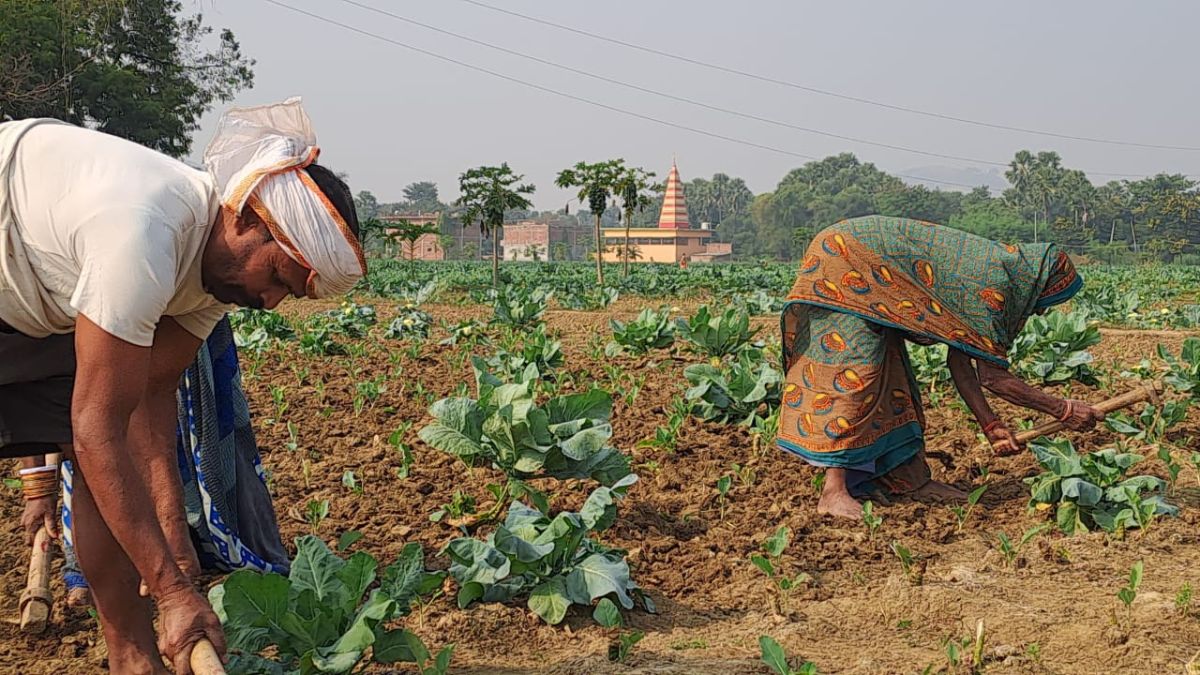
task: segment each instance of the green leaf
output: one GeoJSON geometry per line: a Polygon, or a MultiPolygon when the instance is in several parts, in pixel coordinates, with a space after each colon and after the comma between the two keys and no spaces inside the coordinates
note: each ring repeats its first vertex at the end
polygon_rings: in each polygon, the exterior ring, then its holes
{"type": "Polygon", "coordinates": [[[585,527],[591,530],[598,531],[604,530],[611,526],[616,517],[616,503],[619,498],[624,496],[628,488],[638,480],[637,475],[629,474],[616,483],[611,488],[601,487],[592,491],[578,514],[585,527]]]}
{"type": "Polygon", "coordinates": [[[322,602],[340,604],[347,594],[346,586],[337,578],[338,571],[345,565],[344,561],[331,552],[322,540],[312,535],[306,535],[296,540],[297,552],[290,571],[289,578],[293,588],[298,591],[306,588],[311,589],[322,602]]]}
{"type": "Polygon", "coordinates": [[[605,597],[598,602],[593,613],[593,618],[601,627],[609,628],[621,626],[623,623],[622,617],[618,608],[609,598],[605,597]]]}
{"type": "Polygon", "coordinates": [[[427,668],[424,675],[444,675],[449,668],[455,647],[454,643],[443,646],[439,652],[435,660],[432,670],[427,668]]]}
{"type": "Polygon", "coordinates": [[[482,442],[484,411],[475,401],[463,398],[448,398],[440,400],[433,405],[430,412],[438,421],[423,428],[419,433],[419,437],[430,446],[442,451],[461,457],[470,456],[483,453],[482,442]]]}
{"type": "Polygon", "coordinates": [[[790,530],[787,526],[780,526],[772,536],[763,541],[762,547],[770,556],[777,557],[782,554],[789,544],[791,535],[790,530]]]}
{"type": "Polygon", "coordinates": [[[1067,477],[1062,482],[1062,493],[1064,498],[1074,500],[1082,507],[1092,507],[1099,503],[1104,493],[1100,487],[1076,477],[1067,477]]]}
{"type": "Polygon", "coordinates": [[[351,546],[363,538],[363,534],[358,531],[346,531],[339,538],[337,549],[340,552],[344,552],[351,546]]]}
{"type": "Polygon", "coordinates": [[[1078,516],[1078,505],[1072,502],[1060,502],[1056,512],[1056,518],[1058,526],[1063,533],[1068,535],[1072,535],[1080,524],[1078,516]]]}
{"type": "Polygon", "coordinates": [[[381,582],[380,590],[397,603],[398,611],[405,615],[414,598],[432,593],[440,587],[445,576],[444,572],[426,572],[423,553],[420,543],[409,542],[402,550],[396,561],[385,569],[381,582]]]}
{"type": "Polygon", "coordinates": [[[988,485],[984,484],[972,491],[968,496],[968,504],[973,505],[977,504],[979,500],[984,493],[988,489],[988,485]]]}
{"type": "Polygon", "coordinates": [[[362,651],[333,651],[325,655],[320,654],[318,649],[312,656],[312,663],[317,672],[328,673],[347,673],[356,665],[363,655],[362,651]]]}
{"type": "Polygon", "coordinates": [[[453,540],[446,549],[455,563],[451,568],[451,573],[460,584],[475,581],[486,585],[495,583],[509,574],[510,564],[508,557],[498,550],[481,541],[465,537],[453,540]]]}
{"type": "Polygon", "coordinates": [[[753,554],[749,557],[751,562],[769,577],[774,577],[775,573],[773,565],[768,559],[763,556],[757,554],[753,554]]]}
{"type": "Polygon", "coordinates": [[[589,604],[593,601],[610,593],[615,594],[622,607],[632,610],[633,602],[629,592],[637,586],[632,582],[627,564],[624,560],[615,560],[601,553],[594,553],[585,558],[567,575],[567,591],[572,600],[581,604],[589,604]]]}
{"type": "Polygon", "coordinates": [[[759,637],[759,643],[761,651],[761,660],[779,675],[792,675],[790,666],[783,648],[774,639],[769,636],[764,635],[759,637]]]}
{"type": "Polygon", "coordinates": [[[1046,469],[1061,477],[1077,476],[1082,474],[1079,456],[1068,439],[1059,439],[1051,440],[1045,439],[1031,443],[1030,448],[1038,462],[1046,469]]]}
{"type": "Polygon", "coordinates": [[[1032,479],[1031,488],[1031,500],[1038,503],[1054,504],[1059,502],[1062,494],[1061,490],[1062,478],[1051,472],[1046,472],[1032,479]]]}
{"type": "Polygon", "coordinates": [[[369,598],[358,611],[345,633],[328,649],[318,649],[318,656],[314,657],[314,663],[319,669],[330,672],[344,672],[355,665],[365,652],[374,642],[376,629],[380,623],[391,618],[395,612],[395,602],[386,594],[377,590],[372,592],[369,598]],[[352,656],[347,667],[341,666],[352,656]]]}
{"type": "Polygon", "coordinates": [[[1129,586],[1131,589],[1135,590],[1140,586],[1143,576],[1144,564],[1142,560],[1139,560],[1134,563],[1130,571],[1129,586]]]}
{"type": "Polygon", "coordinates": [[[536,586],[533,590],[528,601],[529,608],[550,625],[556,625],[562,621],[571,602],[566,593],[566,584],[562,577],[554,577],[536,586]]]}
{"type": "Polygon", "coordinates": [[[232,651],[232,645],[228,657],[227,672],[231,675],[245,674],[250,675],[292,675],[282,664],[251,653],[232,651]]]}
{"type": "Polygon", "coordinates": [[[553,399],[547,401],[544,407],[552,425],[568,423],[580,419],[608,420],[612,418],[612,396],[601,389],[593,389],[585,394],[574,394],[553,399]]]}
{"type": "Polygon", "coordinates": [[[279,624],[288,607],[289,590],[292,586],[286,578],[274,573],[262,574],[246,570],[240,570],[231,574],[222,585],[224,590],[221,599],[221,606],[227,618],[227,625],[235,630],[242,626],[262,628],[267,628],[277,636],[285,632],[279,624]]]}
{"type": "Polygon", "coordinates": [[[397,630],[377,631],[373,649],[373,660],[379,663],[391,664],[397,662],[416,662],[416,657],[410,645],[409,631],[402,629],[397,630]]]}
{"type": "Polygon", "coordinates": [[[551,543],[536,544],[516,536],[505,528],[500,526],[493,535],[493,546],[498,550],[510,556],[523,563],[535,563],[553,551],[555,546],[551,543]]]}
{"type": "Polygon", "coordinates": [[[281,645],[281,652],[303,653],[333,642],[339,637],[341,619],[349,614],[342,608],[326,608],[319,602],[311,589],[305,589],[294,598],[291,609],[285,613],[280,623],[291,637],[288,646],[281,645]]]}
{"type": "Polygon", "coordinates": [[[460,609],[464,609],[474,602],[481,599],[485,593],[485,589],[482,583],[476,582],[468,582],[461,585],[457,597],[457,604],[460,609]]]}
{"type": "Polygon", "coordinates": [[[612,436],[612,428],[607,423],[590,428],[585,429],[560,443],[561,452],[568,458],[579,461],[584,460],[602,450],[612,436]]]}

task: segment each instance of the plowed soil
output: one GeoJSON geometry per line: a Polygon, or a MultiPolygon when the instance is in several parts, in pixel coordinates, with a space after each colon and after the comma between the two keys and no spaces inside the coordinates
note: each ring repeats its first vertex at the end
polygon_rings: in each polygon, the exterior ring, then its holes
{"type": "MultiPolygon", "coordinates": [[[[616,525],[604,534],[605,543],[627,549],[634,577],[657,603],[657,615],[634,610],[625,617],[630,628],[646,632],[624,664],[608,661],[612,632],[597,626],[585,612],[573,611],[561,627],[544,626],[522,603],[455,608],[452,591],[405,620],[431,646],[454,642],[453,673],[661,673],[730,675],[769,672],[759,659],[758,636],[771,634],[794,656],[814,661],[822,673],[873,674],[949,672],[943,642],[974,636],[979,621],[984,623],[986,673],[1179,673],[1200,651],[1200,607],[1177,608],[1176,596],[1185,585],[1200,589],[1200,539],[1195,497],[1200,476],[1185,468],[1173,497],[1183,514],[1117,540],[1098,532],[1067,538],[1051,528],[1024,548],[1009,565],[995,546],[997,532],[1014,539],[1049,516],[1026,508],[1028,490],[1021,480],[1039,472],[1031,454],[999,459],[977,445],[976,429],[952,392],[928,409],[927,443],[935,477],[969,490],[987,481],[990,487],[960,532],[948,506],[900,500],[877,510],[884,522],[872,538],[863,523],[837,522],[815,513],[814,469],[768,445],[759,448],[742,427],[690,422],[675,453],[636,447],[667,419],[664,408],[684,390],[683,368],[696,357],[659,353],[648,358],[601,360],[593,347],[609,338],[608,318],[632,318],[643,303],[625,300],[599,313],[549,311],[547,326],[563,340],[567,365],[581,385],[592,378],[612,389],[602,365],[615,363],[644,382],[633,404],[619,402],[614,413],[615,445],[631,455],[641,480],[622,504],[616,525]],[[780,524],[791,528],[794,538],[781,563],[788,574],[808,573],[813,580],[782,600],[748,558],[780,524]],[[1128,612],[1116,596],[1135,560],[1144,560],[1146,579],[1128,612]],[[918,555],[919,583],[904,575],[890,545],[895,540],[918,555]],[[749,470],[735,480],[722,514],[714,483],[736,463],[749,470]]],[[[469,363],[454,367],[455,347],[436,345],[447,332],[440,327],[415,355],[381,335],[394,310],[388,302],[363,299],[375,305],[381,318],[358,357],[306,357],[290,344],[266,353],[259,364],[243,354],[245,380],[285,542],[310,531],[300,514],[309,500],[329,499],[331,509],[318,533],[330,542],[349,529],[364,533],[358,547],[389,563],[407,542],[421,542],[431,568],[449,565],[436,552],[459,532],[448,524],[431,522],[428,515],[460,489],[476,498],[481,512],[493,504],[485,485],[498,479],[494,470],[468,468],[417,440],[429,403],[472,381],[469,363]],[[358,381],[386,374],[385,392],[356,415],[352,403],[358,381]],[[401,459],[386,437],[404,427],[416,461],[408,479],[395,477],[401,459]],[[364,488],[360,496],[341,484],[344,470],[353,470],[364,488]],[[271,387],[282,387],[289,407],[279,415],[271,387]],[[288,450],[287,420],[295,427],[297,450],[288,450]]],[[[61,582],[51,628],[43,636],[23,637],[14,625],[28,557],[20,530],[20,498],[11,490],[0,501],[0,673],[103,673],[106,652],[93,618],[64,608],[61,582]]],[[[1102,369],[1116,371],[1153,357],[1158,342],[1176,350],[1186,334],[1111,331],[1093,351],[1102,369]]],[[[578,507],[590,486],[569,482],[545,485],[556,508],[578,507]]],[[[439,323],[487,317],[485,308],[440,305],[427,308],[439,323]]],[[[1108,391],[1075,386],[1070,395],[1096,402],[1135,384],[1117,376],[1108,391]]],[[[1070,436],[1082,448],[1099,449],[1114,440],[1103,430],[1070,436]]],[[[1170,438],[1200,437],[1200,410],[1194,410],[1170,438]]],[[[1137,468],[1166,477],[1162,462],[1150,458],[1137,468]]],[[[1031,415],[994,401],[1008,419],[1033,419],[1031,415]]],[[[762,318],[763,336],[774,340],[775,320],[762,318]]],[[[370,665],[363,672],[413,672],[370,665]]],[[[313,311],[310,306],[290,305],[284,312],[313,311]]]]}

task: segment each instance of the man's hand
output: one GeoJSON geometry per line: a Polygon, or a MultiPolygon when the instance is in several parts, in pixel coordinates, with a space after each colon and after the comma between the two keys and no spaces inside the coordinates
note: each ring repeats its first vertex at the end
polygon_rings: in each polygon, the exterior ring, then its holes
{"type": "Polygon", "coordinates": [[[211,642],[217,654],[224,662],[226,658],[226,648],[225,637],[218,618],[206,600],[189,585],[171,591],[156,599],[159,612],[159,632],[158,645],[160,652],[171,662],[176,675],[192,675],[190,660],[191,654],[198,640],[206,639],[211,642]]]}
{"type": "Polygon", "coordinates": [[[1002,424],[996,424],[984,433],[995,453],[999,456],[1009,456],[1017,454],[1024,449],[1024,445],[1018,441],[1015,434],[1006,426],[1002,424]]]}
{"type": "Polygon", "coordinates": [[[25,541],[27,545],[32,545],[38,529],[44,526],[49,536],[54,539],[58,539],[57,495],[48,495],[43,497],[26,501],[21,521],[26,535],[25,541]]]}
{"type": "Polygon", "coordinates": [[[1069,414],[1063,422],[1067,428],[1076,431],[1089,431],[1105,418],[1105,414],[1086,402],[1075,400],[1066,400],[1064,404],[1064,415],[1067,411],[1066,407],[1070,409],[1069,414]]]}

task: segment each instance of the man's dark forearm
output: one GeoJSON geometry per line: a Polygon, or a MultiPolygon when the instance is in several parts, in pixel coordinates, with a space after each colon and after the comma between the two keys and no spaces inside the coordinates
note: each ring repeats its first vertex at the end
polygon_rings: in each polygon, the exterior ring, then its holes
{"type": "Polygon", "coordinates": [[[980,380],[984,386],[1001,398],[1015,405],[1034,410],[1059,418],[1065,412],[1065,401],[1060,399],[1026,383],[1006,370],[980,361],[980,380]]]}
{"type": "Polygon", "coordinates": [[[156,516],[155,505],[144,481],[138,478],[144,468],[135,463],[126,430],[117,428],[119,422],[107,417],[104,410],[80,413],[74,422],[74,450],[80,471],[101,516],[118,543],[132,562],[153,596],[158,597],[181,588],[191,587],[176,565],[156,516]]]}
{"type": "Polygon", "coordinates": [[[177,561],[186,551],[178,550],[185,547],[190,550],[191,546],[183,500],[176,450],[176,430],[177,411],[174,388],[159,387],[157,392],[147,396],[131,417],[130,424],[131,449],[138,464],[145,467],[145,481],[164,535],[177,561]]]}

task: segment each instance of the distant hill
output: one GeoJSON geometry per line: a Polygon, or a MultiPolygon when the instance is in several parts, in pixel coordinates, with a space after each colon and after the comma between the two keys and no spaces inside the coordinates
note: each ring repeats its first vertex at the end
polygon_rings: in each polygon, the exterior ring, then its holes
{"type": "Polygon", "coordinates": [[[913,178],[903,177],[904,182],[913,185],[922,185],[931,189],[962,191],[968,191],[969,188],[939,183],[932,181],[944,181],[974,186],[987,186],[993,195],[998,195],[1009,186],[1001,170],[995,168],[983,169],[972,167],[955,167],[934,165],[910,168],[900,172],[909,176],[918,176],[933,180],[927,181],[917,180],[913,178]]]}

